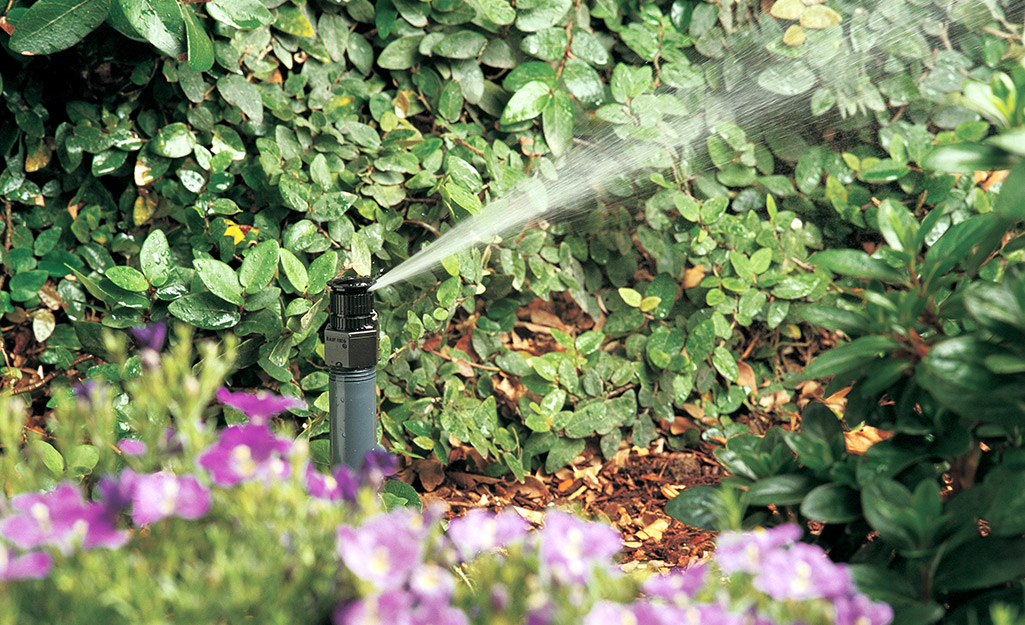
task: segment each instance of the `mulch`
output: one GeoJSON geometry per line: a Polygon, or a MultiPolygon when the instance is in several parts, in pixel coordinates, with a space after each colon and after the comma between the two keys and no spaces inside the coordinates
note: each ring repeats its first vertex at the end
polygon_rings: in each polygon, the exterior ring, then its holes
{"type": "Polygon", "coordinates": [[[533,474],[518,482],[511,476],[496,478],[458,468],[459,462],[445,468],[434,458],[408,461],[398,476],[418,489],[425,504],[441,500],[448,508],[447,517],[460,516],[473,507],[497,511],[510,508],[535,525],[540,525],[545,511],[552,508],[566,509],[610,524],[621,533],[624,545],[621,562],[625,568],[642,567],[663,571],[706,558],[713,549],[715,533],[686,525],[669,517],[665,511],[666,503],[684,489],[694,485],[718,483],[722,472],[707,448],[679,451],[664,450],[664,439],[658,439],[647,449],[623,446],[611,459],[604,460],[589,450],[572,466],[564,468],[552,475],[533,474]]]}

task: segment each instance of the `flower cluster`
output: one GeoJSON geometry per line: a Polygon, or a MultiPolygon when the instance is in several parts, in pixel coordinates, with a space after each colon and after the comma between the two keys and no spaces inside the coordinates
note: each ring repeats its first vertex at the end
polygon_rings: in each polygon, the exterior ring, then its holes
{"type": "Polygon", "coordinates": [[[850,574],[844,566],[832,563],[820,547],[798,542],[802,532],[797,525],[785,525],[768,530],[760,529],[750,532],[725,532],[720,535],[713,561],[647,580],[642,587],[645,597],[628,605],[602,601],[596,604],[585,621],[586,625],[617,622],[630,623],[681,623],[770,625],[788,623],[826,623],[838,625],[887,625],[894,615],[889,605],[872,601],[855,589],[850,574]]]}
{"type": "Polygon", "coordinates": [[[423,516],[407,508],[402,508],[389,513],[383,513],[367,519],[360,527],[343,525],[337,530],[338,554],[348,570],[369,584],[370,589],[366,596],[339,604],[334,614],[335,622],[353,625],[387,622],[404,625],[464,625],[469,622],[465,614],[451,605],[456,579],[446,568],[425,561],[426,547],[431,529],[423,516]]]}
{"type": "MultiPolygon", "coordinates": [[[[97,501],[86,501],[79,485],[65,481],[48,492],[19,494],[8,501],[12,512],[0,518],[0,536],[14,546],[15,551],[0,543],[0,581],[46,578],[54,562],[47,549],[66,556],[77,549],[119,548],[129,541],[132,532],[118,527],[119,518],[127,512],[134,526],[142,527],[173,516],[193,521],[206,515],[212,506],[212,494],[205,482],[226,488],[246,481],[258,481],[269,485],[289,477],[293,442],[276,434],[267,426],[270,418],[282,411],[304,405],[296,399],[266,394],[231,393],[222,388],[218,395],[224,403],[240,409],[250,418],[250,423],[228,427],[221,432],[218,440],[199,455],[198,464],[206,473],[176,475],[168,470],[142,474],[125,467],[119,474],[102,478],[96,486],[97,501]]],[[[303,476],[308,495],[330,501],[353,501],[361,484],[379,485],[395,468],[395,458],[378,451],[368,456],[358,476],[344,465],[328,476],[317,471],[312,463],[308,463],[303,476]]],[[[135,336],[146,349],[158,350],[166,338],[166,328],[159,323],[136,331],[135,336]]],[[[144,455],[148,451],[145,442],[127,437],[119,442],[117,447],[126,460],[144,455]]],[[[83,398],[103,390],[90,379],[77,391],[83,398]]],[[[169,429],[166,442],[173,441],[174,431],[169,429]]]]}

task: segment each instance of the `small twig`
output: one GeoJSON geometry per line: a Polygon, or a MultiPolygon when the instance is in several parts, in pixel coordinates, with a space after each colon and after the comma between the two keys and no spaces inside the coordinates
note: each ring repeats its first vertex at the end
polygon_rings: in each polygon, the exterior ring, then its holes
{"type": "MultiPolygon", "coordinates": [[[[53,371],[39,381],[18,388],[12,389],[11,394],[14,395],[26,393],[34,391],[46,385],[61,373],[60,371],[53,371]]],[[[71,365],[68,370],[72,369],[79,364],[87,360],[94,359],[94,355],[81,355],[71,365]]]]}
{"type": "Polygon", "coordinates": [[[430,354],[435,355],[451,362],[464,362],[473,368],[475,368],[494,372],[498,372],[502,371],[498,367],[483,365],[461,358],[456,358],[434,350],[423,348],[423,351],[430,354]]]}
{"type": "Polygon", "coordinates": [[[458,144],[470,150],[475,154],[480,157],[484,158],[485,156],[484,152],[468,143],[463,139],[457,136],[453,136],[452,139],[458,144]]]}
{"type": "Polygon", "coordinates": [[[406,219],[405,222],[417,225],[431,232],[436,236],[440,236],[441,233],[438,229],[423,221],[411,219],[406,219]]]}

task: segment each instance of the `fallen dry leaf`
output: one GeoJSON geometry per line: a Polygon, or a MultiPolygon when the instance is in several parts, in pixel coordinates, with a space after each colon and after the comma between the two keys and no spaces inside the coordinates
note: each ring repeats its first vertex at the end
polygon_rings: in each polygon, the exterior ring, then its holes
{"type": "Polygon", "coordinates": [[[856,454],[863,454],[870,447],[876,443],[886,439],[893,435],[891,432],[880,430],[871,426],[864,425],[857,432],[844,432],[845,445],[848,452],[856,454]]]}
{"type": "Polygon", "coordinates": [[[740,386],[746,386],[750,389],[755,389],[757,385],[755,375],[752,367],[743,361],[737,361],[738,375],[737,384],[740,386]]]}
{"type": "Polygon", "coordinates": [[[423,459],[414,459],[411,464],[413,470],[419,477],[424,489],[428,492],[434,491],[445,479],[445,474],[443,466],[437,458],[433,455],[423,459]]]}
{"type": "Polygon", "coordinates": [[[704,267],[699,265],[685,270],[684,274],[683,287],[686,289],[692,288],[698,286],[705,276],[706,270],[704,267]]]}

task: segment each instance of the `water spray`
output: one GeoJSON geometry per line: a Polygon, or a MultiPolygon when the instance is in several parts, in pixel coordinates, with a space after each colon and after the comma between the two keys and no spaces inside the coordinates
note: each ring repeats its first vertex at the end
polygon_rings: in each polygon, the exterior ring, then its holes
{"type": "Polygon", "coordinates": [[[329,415],[331,459],[332,466],[345,465],[357,468],[366,454],[377,447],[376,424],[376,367],[378,356],[378,329],[377,314],[373,307],[373,295],[368,291],[375,281],[369,279],[335,279],[330,282],[329,322],[324,335],[325,361],[329,368],[329,415]]]}

